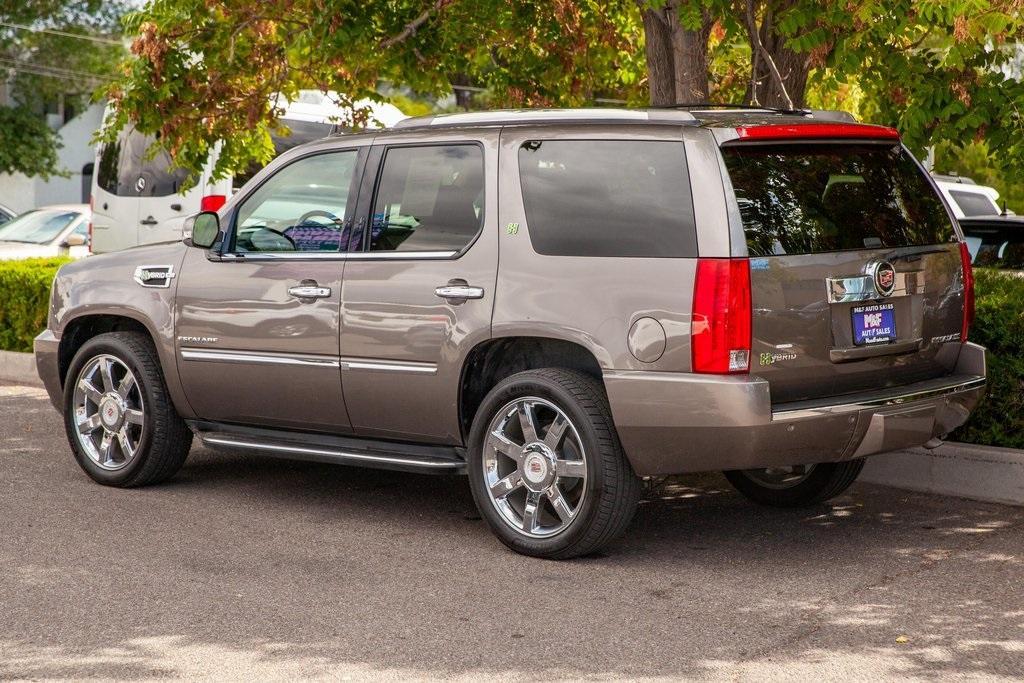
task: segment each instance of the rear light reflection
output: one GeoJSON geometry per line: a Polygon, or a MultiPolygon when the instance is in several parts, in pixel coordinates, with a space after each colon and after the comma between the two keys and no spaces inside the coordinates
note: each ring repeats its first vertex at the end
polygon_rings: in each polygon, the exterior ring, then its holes
{"type": "Polygon", "coordinates": [[[960,242],[959,245],[961,257],[964,292],[964,302],[962,324],[960,341],[963,343],[968,341],[969,328],[973,324],[975,313],[975,292],[973,271],[970,252],[965,242],[960,242]]]}
{"type": "Polygon", "coordinates": [[[215,212],[222,208],[226,202],[227,198],[225,195],[208,195],[201,198],[200,211],[208,211],[215,212]]]}
{"type": "Polygon", "coordinates": [[[691,325],[692,369],[698,373],[725,374],[750,372],[752,314],[749,260],[744,258],[731,259],[698,259],[694,291],[693,313],[691,325]]]}

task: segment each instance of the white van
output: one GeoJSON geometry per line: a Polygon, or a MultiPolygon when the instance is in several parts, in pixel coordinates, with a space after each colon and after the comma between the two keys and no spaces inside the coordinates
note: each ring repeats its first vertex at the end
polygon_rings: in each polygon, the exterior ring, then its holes
{"type": "MultiPolygon", "coordinates": [[[[257,165],[240,174],[215,181],[211,179],[217,152],[212,153],[197,183],[189,191],[180,192],[187,172],[171,168],[170,156],[161,151],[151,158],[146,154],[155,139],[127,127],[114,143],[98,145],[91,191],[92,219],[90,226],[90,243],[93,254],[115,251],[142,244],[179,240],[182,236],[182,226],[186,217],[205,210],[217,211],[233,192],[238,189],[262,167],[257,165]]],[[[291,131],[289,136],[274,136],[275,152],[279,154],[297,145],[329,135],[337,122],[348,120],[346,111],[335,105],[331,97],[318,91],[301,91],[299,99],[286,105],[282,119],[291,131]]],[[[360,101],[355,106],[370,106],[372,120],[378,125],[389,127],[407,117],[394,105],[360,101]]]]}
{"type": "Polygon", "coordinates": [[[957,219],[969,217],[995,216],[1000,214],[1001,210],[997,201],[999,197],[998,191],[991,187],[980,185],[970,178],[965,176],[933,174],[933,179],[949,205],[957,219]]]}

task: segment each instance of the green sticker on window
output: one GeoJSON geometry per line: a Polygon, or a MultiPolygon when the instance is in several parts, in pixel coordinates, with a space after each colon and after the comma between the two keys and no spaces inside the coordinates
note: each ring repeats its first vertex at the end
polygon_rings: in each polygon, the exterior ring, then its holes
{"type": "Polygon", "coordinates": [[[519,223],[515,222],[511,222],[507,224],[506,229],[508,235],[517,235],[519,228],[519,223]]]}

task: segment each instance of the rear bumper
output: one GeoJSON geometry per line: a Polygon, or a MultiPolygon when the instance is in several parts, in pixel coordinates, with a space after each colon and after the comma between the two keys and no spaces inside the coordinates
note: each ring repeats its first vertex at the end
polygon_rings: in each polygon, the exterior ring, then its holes
{"type": "Polygon", "coordinates": [[[880,391],[772,406],[768,381],[752,377],[696,375],[648,372],[606,372],[604,379],[615,423],[627,457],[638,475],[647,476],[703,471],[755,468],[840,461],[921,445],[962,425],[983,394],[986,378],[984,347],[964,343],[954,370],[945,377],[880,391]]]}
{"type": "Polygon", "coordinates": [[[45,330],[34,339],[34,353],[38,373],[50,398],[52,403],[57,410],[62,410],[63,394],[59,369],[59,349],[60,341],[51,330],[45,330]]]}

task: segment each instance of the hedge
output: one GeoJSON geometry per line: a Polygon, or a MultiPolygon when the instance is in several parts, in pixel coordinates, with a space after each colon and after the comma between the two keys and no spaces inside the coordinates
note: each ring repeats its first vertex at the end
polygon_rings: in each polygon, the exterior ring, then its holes
{"type": "MultiPolygon", "coordinates": [[[[976,319],[970,333],[970,340],[988,347],[987,357],[989,385],[986,396],[967,425],[950,435],[953,440],[985,445],[1024,448],[1024,278],[997,271],[979,269],[975,271],[977,296],[976,319]]],[[[51,283],[56,272],[69,259],[34,259],[19,261],[0,261],[0,350],[31,351],[33,338],[45,328],[51,283]]]]}
{"type": "Polygon", "coordinates": [[[977,301],[975,322],[969,333],[969,340],[987,347],[988,388],[985,397],[967,424],[949,436],[951,440],[978,444],[1024,449],[1024,278],[1009,273],[979,268],[975,272],[977,301]]]}
{"type": "Polygon", "coordinates": [[[46,328],[51,285],[58,268],[70,260],[65,258],[0,261],[0,350],[32,352],[33,338],[46,328]]]}

